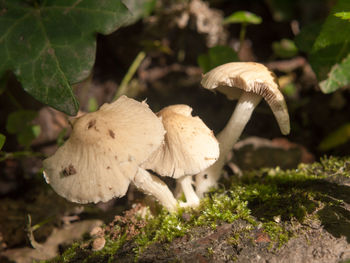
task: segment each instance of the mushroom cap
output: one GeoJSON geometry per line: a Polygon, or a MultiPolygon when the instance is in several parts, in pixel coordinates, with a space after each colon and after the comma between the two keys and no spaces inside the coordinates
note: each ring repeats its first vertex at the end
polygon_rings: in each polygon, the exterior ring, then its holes
{"type": "Polygon", "coordinates": [[[147,159],[160,145],[164,138],[165,131],[161,122],[144,101],[142,103],[123,96],[111,104],[104,104],[98,111],[86,114],[74,121],[72,133],[63,146],[58,149],[54,155],[43,161],[45,179],[58,194],[73,202],[82,203],[105,201],[125,195],[129,185],[136,173],[139,165],[147,159]]]}
{"type": "Polygon", "coordinates": [[[199,117],[191,117],[192,108],[186,105],[173,105],[164,108],[157,114],[162,120],[166,132],[164,141],[160,148],[156,150],[142,166],[146,169],[150,169],[163,176],[169,176],[177,179],[183,176],[196,174],[202,171],[214,163],[219,156],[219,145],[213,133],[204,123],[199,117]]]}
{"type": "Polygon", "coordinates": [[[215,89],[223,93],[230,99],[237,99],[243,91],[258,94],[264,98],[271,108],[276,118],[282,133],[287,135],[290,131],[290,124],[288,110],[283,95],[279,89],[279,86],[276,80],[276,76],[263,65],[255,62],[234,62],[230,63],[224,64],[213,69],[204,75],[200,84],[205,88],[210,90],[215,89]]]}

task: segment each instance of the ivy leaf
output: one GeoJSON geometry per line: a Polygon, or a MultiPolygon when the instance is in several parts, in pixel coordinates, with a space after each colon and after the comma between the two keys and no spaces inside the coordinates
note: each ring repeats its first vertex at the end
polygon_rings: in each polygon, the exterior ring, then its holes
{"type": "Polygon", "coordinates": [[[339,87],[342,87],[350,84],[350,52],[345,59],[340,63],[334,65],[328,75],[327,79],[319,83],[321,89],[324,93],[328,93],[336,91],[339,87]]]}
{"type": "Polygon", "coordinates": [[[343,83],[350,81],[350,73],[336,69],[338,66],[333,65],[344,63],[343,67],[346,67],[347,63],[342,61],[347,57],[350,52],[350,22],[335,17],[334,14],[345,10],[350,10],[350,1],[346,0],[338,0],[337,4],[332,8],[331,13],[327,18],[323,26],[312,47],[309,60],[312,67],[316,74],[319,81],[326,81],[330,78],[334,78],[334,72],[330,74],[328,73],[332,70],[336,71],[337,80],[342,79],[339,83],[333,79],[328,80],[333,82],[332,86],[323,84],[322,92],[331,92],[343,86],[343,83]],[[339,29],[341,29],[341,33],[339,33],[339,29]]]}
{"type": "Polygon", "coordinates": [[[156,0],[123,0],[123,2],[129,10],[132,16],[132,18],[128,20],[128,24],[130,24],[134,23],[138,20],[147,17],[152,13],[155,8],[156,4],[156,0]]]}
{"type": "Polygon", "coordinates": [[[322,26],[322,23],[316,22],[317,23],[312,23],[307,25],[303,27],[299,34],[294,38],[295,43],[298,49],[303,52],[310,53],[312,49],[314,43],[321,30],[322,26]]]}
{"type": "Polygon", "coordinates": [[[79,107],[78,103],[72,91],[71,84],[81,81],[88,76],[95,60],[96,43],[95,38],[96,33],[109,34],[122,25],[130,16],[128,10],[120,0],[107,0],[103,1],[85,0],[70,1],[66,0],[49,0],[36,1],[14,0],[0,0],[0,77],[8,70],[12,70],[26,91],[38,100],[70,115],[75,115],[79,107]]]}
{"type": "Polygon", "coordinates": [[[238,57],[237,53],[231,48],[227,46],[216,46],[211,48],[210,48],[207,54],[201,54],[197,59],[198,65],[200,66],[204,73],[205,73],[217,66],[227,63],[237,61],[239,60],[238,57]]]}
{"type": "Polygon", "coordinates": [[[225,18],[224,20],[224,24],[236,23],[255,24],[259,24],[262,22],[262,18],[250,12],[246,11],[238,11],[225,18]]]}

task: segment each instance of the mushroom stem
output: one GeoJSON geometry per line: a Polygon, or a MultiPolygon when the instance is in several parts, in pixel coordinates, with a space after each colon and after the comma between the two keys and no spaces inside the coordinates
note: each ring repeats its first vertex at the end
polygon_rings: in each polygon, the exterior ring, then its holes
{"type": "Polygon", "coordinates": [[[261,101],[262,97],[256,94],[247,92],[243,92],[239,99],[234,111],[225,127],[217,136],[218,142],[219,140],[220,154],[219,159],[211,166],[196,176],[196,181],[195,183],[197,195],[200,197],[211,188],[217,186],[217,181],[219,180],[223,166],[225,165],[227,156],[229,152],[237,141],[250,118],[255,108],[259,103],[261,101]]]}
{"type": "Polygon", "coordinates": [[[172,193],[169,189],[165,183],[155,176],[151,175],[150,173],[140,167],[134,179],[134,183],[136,187],[144,192],[144,193],[152,195],[165,207],[171,212],[176,211],[178,204],[172,193]]]}
{"type": "Polygon", "coordinates": [[[183,191],[186,199],[186,203],[181,203],[179,204],[183,207],[195,207],[199,205],[200,201],[200,200],[194,190],[192,184],[192,176],[190,175],[186,175],[188,176],[184,176],[176,180],[179,182],[183,191]]]}

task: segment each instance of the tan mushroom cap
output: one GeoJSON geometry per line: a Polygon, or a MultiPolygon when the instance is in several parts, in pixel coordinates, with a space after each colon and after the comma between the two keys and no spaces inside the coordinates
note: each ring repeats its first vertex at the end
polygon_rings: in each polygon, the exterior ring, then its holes
{"type": "Polygon", "coordinates": [[[123,96],[111,104],[104,104],[98,111],[84,115],[76,120],[73,125],[73,130],[69,139],[57,151],[54,155],[43,161],[45,178],[58,194],[73,202],[83,203],[105,201],[125,195],[129,185],[136,173],[139,165],[147,159],[160,145],[164,138],[165,131],[159,118],[151,111],[146,103],[141,103],[123,96]]]}
{"type": "Polygon", "coordinates": [[[230,99],[236,99],[240,96],[242,91],[258,94],[264,98],[271,108],[283,134],[288,134],[290,131],[289,115],[286,103],[277,83],[275,75],[262,64],[251,62],[233,62],[231,63],[224,64],[213,69],[204,75],[201,82],[202,86],[207,89],[216,89],[226,95],[230,99]]]}
{"type": "Polygon", "coordinates": [[[162,120],[166,132],[164,142],[160,148],[152,154],[148,160],[141,166],[146,169],[150,169],[163,176],[170,176],[177,179],[185,175],[191,175],[196,174],[213,164],[219,156],[219,145],[213,133],[204,123],[199,117],[191,117],[192,108],[186,105],[173,105],[164,108],[157,114],[162,120]]]}

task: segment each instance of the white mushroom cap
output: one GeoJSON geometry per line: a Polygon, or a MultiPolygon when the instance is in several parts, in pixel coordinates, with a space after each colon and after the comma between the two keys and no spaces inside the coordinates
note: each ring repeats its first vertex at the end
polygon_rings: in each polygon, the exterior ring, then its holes
{"type": "Polygon", "coordinates": [[[165,131],[161,122],[145,102],[141,103],[123,96],[111,104],[105,104],[96,112],[87,114],[79,118],[74,122],[72,134],[63,146],[59,148],[55,154],[43,162],[45,178],[58,194],[71,201],[81,203],[107,201],[114,197],[119,197],[125,195],[130,182],[138,171],[138,165],[145,161],[160,145],[163,140],[165,131]]]}
{"type": "Polygon", "coordinates": [[[288,134],[290,131],[290,126],[288,110],[283,96],[279,89],[275,75],[262,64],[251,62],[233,62],[231,63],[224,64],[213,69],[204,75],[201,83],[204,88],[209,89],[216,89],[226,95],[230,99],[237,99],[243,91],[258,94],[264,98],[271,108],[275,116],[281,130],[282,134],[288,134]]]}
{"type": "Polygon", "coordinates": [[[170,176],[176,179],[186,175],[192,175],[198,173],[213,164],[219,156],[219,145],[213,133],[203,122],[199,117],[191,117],[192,108],[186,105],[173,105],[164,108],[157,114],[162,120],[166,132],[164,142],[158,150],[154,152],[142,166],[146,169],[150,169],[163,176],[170,176]]]}

